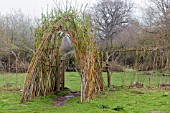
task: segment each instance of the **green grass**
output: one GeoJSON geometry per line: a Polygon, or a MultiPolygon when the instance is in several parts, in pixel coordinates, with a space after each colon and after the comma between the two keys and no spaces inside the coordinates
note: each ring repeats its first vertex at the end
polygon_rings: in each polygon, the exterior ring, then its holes
{"type": "Polygon", "coordinates": [[[1,80],[0,84],[0,88],[11,89],[18,88],[22,88],[23,86],[25,75],[26,74],[10,74],[6,73],[4,74],[0,74],[0,82],[1,80]]]}
{"type": "MultiPolygon", "coordinates": [[[[112,79],[111,83],[117,87],[112,87],[108,89],[106,87],[106,91],[102,93],[97,95],[92,100],[88,102],[85,102],[79,103],[80,97],[78,97],[72,98],[66,101],[64,106],[58,107],[52,105],[52,99],[57,96],[53,94],[52,94],[46,97],[39,97],[30,101],[28,101],[23,104],[21,104],[19,100],[21,96],[21,92],[15,92],[1,91],[0,94],[0,113],[56,113],[104,113],[102,112],[111,113],[146,113],[150,111],[163,111],[169,113],[170,109],[170,91],[166,90],[158,90],[160,89],[149,90],[145,88],[141,89],[127,89],[120,86],[123,85],[129,85],[131,82],[133,77],[135,82],[136,81],[141,81],[143,80],[144,85],[148,85],[148,76],[140,75],[140,73],[136,74],[143,77],[138,78],[138,76],[134,76],[134,72],[123,72],[121,73],[113,73],[112,75],[112,79]],[[142,92],[144,94],[135,94],[134,91],[142,92]],[[118,111],[113,110],[111,109],[116,109],[114,108],[123,108],[118,111]],[[106,108],[104,107],[102,106],[106,106],[106,108]]],[[[9,89],[15,88],[19,88],[23,86],[23,82],[25,75],[26,74],[19,74],[18,73],[17,78],[15,74],[1,74],[0,77],[0,88],[9,89]],[[14,83],[10,85],[12,86],[5,87],[3,86],[8,83],[14,83]],[[16,79],[17,81],[18,79],[17,84],[16,83],[16,79]]],[[[72,90],[76,90],[79,91],[80,89],[80,77],[78,73],[72,72],[67,72],[66,74],[65,81],[65,85],[72,90]]],[[[157,72],[156,74],[152,75],[152,85],[156,85],[160,80],[161,78],[161,81],[168,82],[169,78],[169,77],[164,78],[159,76],[157,76],[157,72]]],[[[103,74],[104,78],[105,84],[106,86],[106,73],[103,74]]]]}

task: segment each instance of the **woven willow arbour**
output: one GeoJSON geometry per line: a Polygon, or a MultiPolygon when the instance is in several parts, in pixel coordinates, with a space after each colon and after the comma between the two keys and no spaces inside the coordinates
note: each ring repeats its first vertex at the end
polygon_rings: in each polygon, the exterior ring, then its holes
{"type": "Polygon", "coordinates": [[[60,63],[58,59],[60,55],[60,47],[63,34],[67,34],[69,36],[72,43],[75,49],[75,54],[81,78],[81,101],[88,100],[92,98],[94,94],[104,90],[103,84],[102,71],[102,66],[100,54],[98,54],[97,50],[94,44],[94,34],[91,29],[90,20],[83,14],[77,15],[74,10],[64,12],[60,11],[43,16],[41,25],[36,28],[35,35],[35,53],[30,64],[25,80],[24,86],[21,99],[21,102],[31,99],[37,96],[45,96],[50,93],[54,92],[58,89],[57,82],[60,82],[57,75],[59,71],[53,65],[60,63]],[[46,65],[51,65],[47,69],[46,65]]]}

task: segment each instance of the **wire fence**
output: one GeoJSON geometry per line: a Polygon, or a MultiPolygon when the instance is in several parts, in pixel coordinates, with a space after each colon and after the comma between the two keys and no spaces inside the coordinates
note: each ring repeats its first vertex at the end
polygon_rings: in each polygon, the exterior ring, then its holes
{"type": "MultiPolygon", "coordinates": [[[[140,87],[158,87],[166,89],[170,89],[170,57],[170,53],[169,49],[165,48],[156,48],[152,49],[141,49],[117,50],[113,51],[113,53],[110,57],[111,71],[113,68],[113,71],[117,70],[118,71],[125,71],[118,76],[120,76],[118,80],[119,81],[121,81],[121,85],[140,87]]],[[[119,83],[120,86],[120,82],[119,83]]]]}
{"type": "MultiPolygon", "coordinates": [[[[123,72],[113,72],[111,76],[111,85],[118,86],[125,86],[141,88],[157,88],[166,89],[170,90],[170,76],[163,76],[163,73],[168,75],[170,72],[170,71],[166,71],[162,73],[162,72],[160,73],[159,71],[151,72],[153,71],[148,72],[144,72],[130,71],[127,71],[123,72]]],[[[26,74],[24,73],[9,73],[1,72],[0,75],[0,90],[9,91],[17,90],[18,91],[22,90],[22,88],[24,84],[24,80],[26,76],[26,74]]],[[[107,82],[107,76],[105,72],[104,71],[103,75],[105,82],[106,84],[107,82]]],[[[71,76],[66,76],[66,79],[69,80],[69,77],[71,76]]],[[[77,73],[76,71],[75,74],[77,73]]],[[[68,71],[67,73],[69,73],[68,71]]]]}
{"type": "MultiPolygon", "coordinates": [[[[147,87],[158,87],[166,89],[170,89],[170,68],[165,70],[163,69],[170,67],[170,56],[169,58],[170,53],[169,49],[164,49],[160,48],[162,49],[145,50],[141,49],[142,50],[130,50],[114,51],[112,56],[110,57],[112,62],[111,61],[112,67],[119,65],[124,68],[124,72],[113,72],[111,81],[112,85],[125,86],[147,87]]],[[[0,67],[0,89],[10,90],[12,89],[16,89],[21,90],[23,86],[24,82],[24,79],[26,75],[25,73],[14,73],[7,73],[6,68],[4,67],[0,67]]],[[[107,76],[104,72],[103,76],[105,80],[106,82],[107,80],[107,76]]]]}

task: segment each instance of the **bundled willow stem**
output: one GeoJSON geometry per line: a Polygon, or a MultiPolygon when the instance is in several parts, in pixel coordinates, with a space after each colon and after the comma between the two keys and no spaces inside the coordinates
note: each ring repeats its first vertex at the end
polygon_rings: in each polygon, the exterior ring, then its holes
{"type": "MultiPolygon", "coordinates": [[[[53,69],[46,70],[46,63],[51,63],[47,61],[52,59],[49,59],[46,53],[50,53],[52,51],[48,49],[47,45],[51,45],[49,44],[48,44],[52,38],[53,35],[55,30],[56,29],[69,17],[66,17],[62,19],[58,21],[58,23],[54,25],[54,29],[50,30],[52,31],[45,30],[44,33],[43,37],[40,39],[42,40],[39,45],[33,58],[28,69],[24,84],[24,86],[21,99],[22,102],[28,99],[30,99],[36,96],[44,95],[44,96],[48,94],[48,93],[54,89],[51,83],[53,81],[49,78],[55,76],[50,76],[52,72],[53,69]]],[[[55,61],[53,57],[53,61],[53,62],[55,61]]],[[[60,53],[55,53],[58,54],[60,53]]],[[[50,57],[50,54],[49,55],[50,57]]]]}

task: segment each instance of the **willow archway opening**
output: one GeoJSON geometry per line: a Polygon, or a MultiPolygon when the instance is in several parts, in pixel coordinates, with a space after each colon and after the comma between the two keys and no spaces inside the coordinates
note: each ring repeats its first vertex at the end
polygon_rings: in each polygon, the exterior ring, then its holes
{"type": "Polygon", "coordinates": [[[52,66],[60,63],[59,57],[60,55],[60,50],[61,42],[63,35],[67,34],[68,35],[75,50],[75,55],[81,78],[81,101],[89,100],[97,93],[104,90],[102,74],[102,63],[101,54],[98,52],[94,43],[94,34],[91,28],[90,19],[83,14],[77,15],[74,10],[70,10],[64,12],[60,11],[54,16],[53,12],[49,15],[43,16],[41,25],[36,28],[35,35],[35,53],[30,64],[25,80],[21,100],[21,102],[31,99],[38,96],[45,96],[52,92],[56,92],[59,86],[55,85],[59,82],[58,75],[59,69],[52,66]],[[51,65],[48,67],[47,69],[47,65],[51,65]]]}

